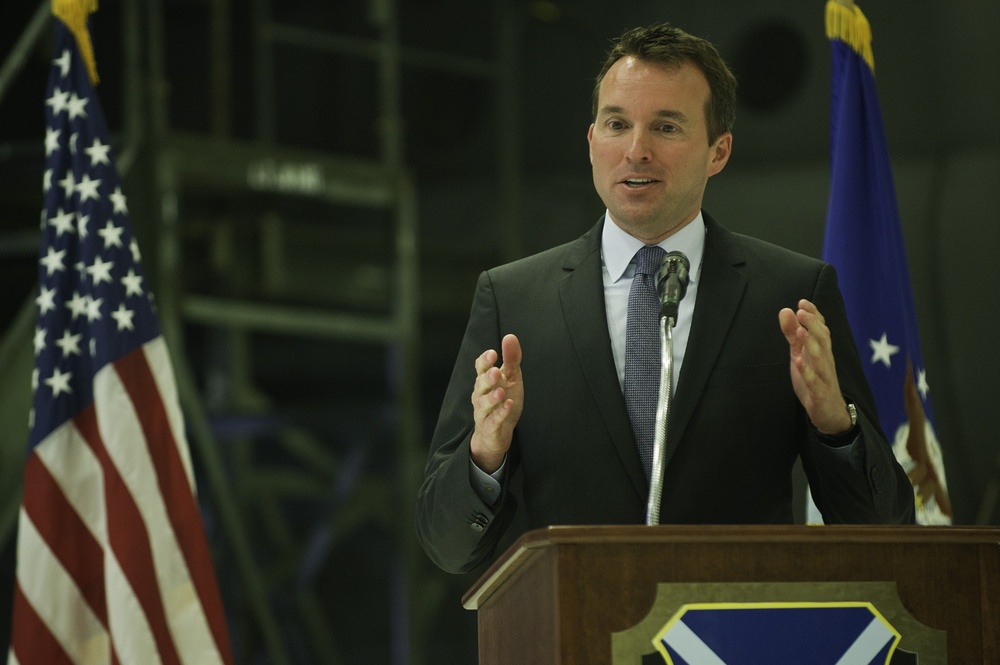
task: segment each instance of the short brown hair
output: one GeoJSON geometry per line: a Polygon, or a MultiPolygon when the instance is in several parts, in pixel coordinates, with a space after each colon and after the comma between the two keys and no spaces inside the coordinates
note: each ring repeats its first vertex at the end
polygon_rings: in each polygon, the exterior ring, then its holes
{"type": "Polygon", "coordinates": [[[623,57],[631,56],[637,59],[676,66],[691,62],[702,71],[708,82],[711,91],[705,107],[709,145],[724,133],[732,131],[736,113],[736,79],[714,46],[706,40],[689,34],[666,22],[645,27],[633,28],[622,34],[614,43],[596,79],[593,94],[593,114],[596,119],[600,86],[606,74],[613,64],[623,57]]]}

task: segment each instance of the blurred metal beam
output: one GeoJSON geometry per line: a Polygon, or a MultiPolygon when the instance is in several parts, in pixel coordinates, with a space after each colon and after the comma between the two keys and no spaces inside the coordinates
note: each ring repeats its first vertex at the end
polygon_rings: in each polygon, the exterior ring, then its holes
{"type": "Polygon", "coordinates": [[[232,102],[232,56],[231,13],[232,9],[230,0],[212,0],[209,4],[209,23],[210,37],[209,41],[210,75],[210,132],[217,137],[227,137],[231,134],[232,102]]]}
{"type": "MultiPolygon", "coordinates": [[[[12,369],[18,364],[18,357],[31,352],[32,333],[36,318],[35,292],[32,292],[22,305],[12,324],[0,340],[0,379],[7,381],[15,380],[21,376],[20,371],[12,369]]],[[[0,476],[4,481],[0,486],[4,488],[0,493],[0,550],[12,534],[19,515],[23,482],[21,465],[17,465],[16,471],[6,467],[0,476]]],[[[23,458],[27,448],[28,439],[26,411],[21,414],[25,426],[25,436],[21,443],[19,457],[23,458]]],[[[6,451],[0,451],[0,460],[8,458],[6,451]]],[[[12,411],[7,409],[13,405],[5,403],[5,413],[9,415],[12,411]]],[[[25,381],[30,372],[26,370],[24,377],[25,381]]]]}
{"type": "MultiPolygon", "coordinates": [[[[378,60],[384,55],[384,43],[378,39],[368,39],[327,33],[305,27],[276,23],[268,23],[264,34],[272,42],[329,53],[334,53],[368,59],[378,60]]],[[[474,78],[494,78],[497,74],[498,66],[495,62],[464,56],[440,53],[424,49],[399,45],[398,50],[399,58],[408,65],[449,72],[474,78]]]]}
{"type": "Polygon", "coordinates": [[[29,53],[43,35],[52,16],[50,0],[43,0],[18,40],[0,68],[0,102],[2,102],[7,89],[13,80],[23,67],[29,53]]]}
{"type": "Polygon", "coordinates": [[[187,184],[199,188],[227,188],[237,190],[252,190],[319,199],[341,204],[372,208],[386,208],[392,206],[398,198],[399,171],[373,161],[346,157],[334,157],[326,153],[280,147],[259,142],[213,140],[175,132],[163,140],[163,155],[176,175],[179,185],[187,184]]]}
{"type": "Polygon", "coordinates": [[[192,295],[184,295],[181,302],[181,312],[184,320],[231,329],[278,333],[339,340],[394,342],[401,340],[407,332],[398,322],[387,319],[383,316],[363,316],[325,310],[192,295]]]}

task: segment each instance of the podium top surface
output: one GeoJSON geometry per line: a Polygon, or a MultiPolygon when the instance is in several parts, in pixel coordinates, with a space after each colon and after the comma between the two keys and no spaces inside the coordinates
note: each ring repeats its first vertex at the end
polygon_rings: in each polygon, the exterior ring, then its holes
{"type": "Polygon", "coordinates": [[[821,545],[826,544],[876,543],[917,544],[927,543],[961,545],[1000,545],[1000,528],[955,526],[933,527],[920,526],[792,525],[663,525],[659,526],[616,525],[612,526],[553,526],[525,533],[489,568],[461,599],[465,609],[476,610],[508,579],[531,560],[552,548],[602,546],[654,546],[658,545],[743,543],[784,545],[797,544],[821,545]]]}

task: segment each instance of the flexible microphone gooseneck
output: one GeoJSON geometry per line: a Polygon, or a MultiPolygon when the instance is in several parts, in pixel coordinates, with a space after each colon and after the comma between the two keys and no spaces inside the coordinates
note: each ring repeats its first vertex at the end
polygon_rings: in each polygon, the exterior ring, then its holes
{"type": "Polygon", "coordinates": [[[689,279],[689,259],[680,251],[671,251],[664,256],[656,280],[657,291],[661,300],[660,330],[661,340],[661,371],[657,407],[650,486],[650,493],[648,498],[646,524],[658,525],[663,488],[665,465],[665,445],[673,391],[673,350],[672,329],[676,325],[679,305],[685,294],[689,279]]]}

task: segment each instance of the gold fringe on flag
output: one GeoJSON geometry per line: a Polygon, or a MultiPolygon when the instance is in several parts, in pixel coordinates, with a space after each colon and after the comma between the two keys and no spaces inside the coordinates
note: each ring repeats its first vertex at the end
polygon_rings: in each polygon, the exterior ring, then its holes
{"type": "Polygon", "coordinates": [[[91,83],[95,85],[99,82],[94,52],[87,25],[88,15],[97,11],[98,5],[98,0],[52,0],[52,12],[55,17],[61,20],[74,35],[82,58],[86,65],[91,83]]]}
{"type": "Polygon", "coordinates": [[[860,9],[852,0],[828,0],[826,7],[826,16],[825,20],[827,37],[832,40],[837,39],[849,45],[858,55],[862,57],[874,73],[874,57],[872,47],[872,36],[869,22],[860,9]]]}

